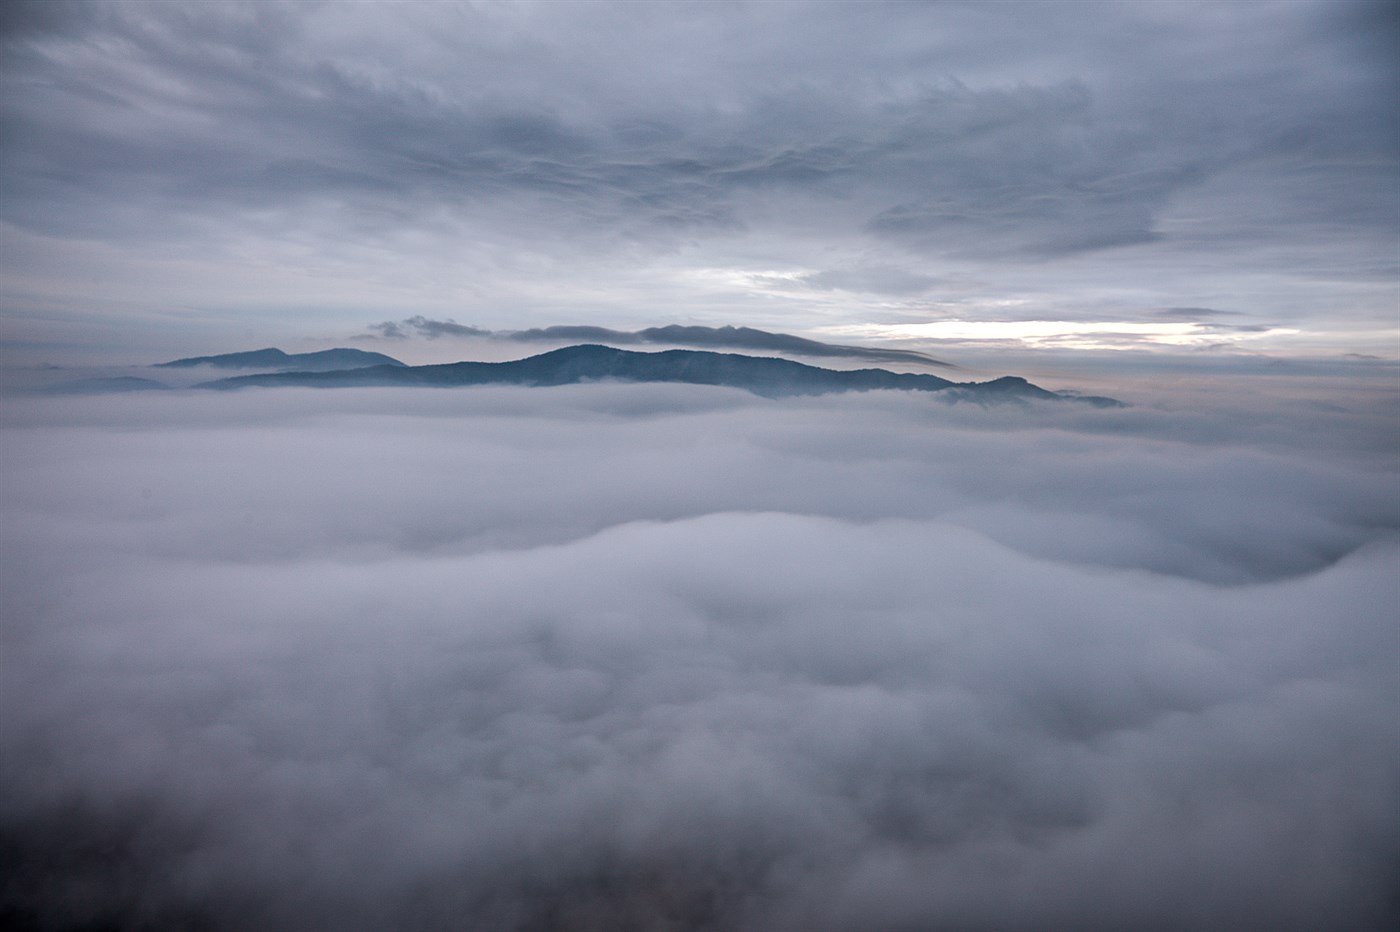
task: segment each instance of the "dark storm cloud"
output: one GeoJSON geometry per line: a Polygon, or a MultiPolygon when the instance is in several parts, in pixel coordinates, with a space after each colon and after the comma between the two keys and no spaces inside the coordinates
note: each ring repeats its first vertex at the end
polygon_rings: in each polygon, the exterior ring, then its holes
{"type": "Polygon", "coordinates": [[[957,409],[886,393],[776,404],[720,389],[602,385],[546,390],[267,392],[23,401],[3,409],[4,650],[0,652],[0,831],[8,863],[0,897],[20,918],[65,927],[350,930],[397,928],[817,930],[979,928],[1368,930],[1393,922],[1397,834],[1397,513],[1392,388],[1299,380],[1269,402],[1240,403],[1227,380],[1176,406],[1102,411],[957,409]]]}

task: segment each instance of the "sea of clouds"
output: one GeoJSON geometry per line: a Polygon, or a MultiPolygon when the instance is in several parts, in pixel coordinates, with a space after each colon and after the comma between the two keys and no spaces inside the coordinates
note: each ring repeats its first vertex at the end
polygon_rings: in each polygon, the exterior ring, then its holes
{"type": "Polygon", "coordinates": [[[986,407],[890,393],[769,401],[731,390],[691,386],[584,385],[551,389],[186,391],[98,397],[11,397],[0,409],[0,637],[0,918],[26,929],[377,930],[742,930],[746,932],[1197,929],[1369,930],[1400,917],[1400,474],[1394,396],[1374,387],[1326,394],[1266,390],[1257,383],[1197,388],[1117,411],[1070,404],[986,407]]]}

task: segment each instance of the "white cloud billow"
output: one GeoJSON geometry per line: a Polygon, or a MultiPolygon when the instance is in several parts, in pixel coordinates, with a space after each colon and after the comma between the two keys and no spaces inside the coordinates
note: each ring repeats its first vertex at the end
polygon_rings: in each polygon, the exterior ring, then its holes
{"type": "Polygon", "coordinates": [[[946,407],[884,393],[775,403],[716,388],[597,385],[545,390],[264,392],[29,401],[4,417],[5,648],[0,658],[4,759],[0,830],[17,866],[6,904],[57,921],[269,929],[513,929],[1370,928],[1390,917],[1397,820],[1396,471],[1365,410],[1284,413],[1248,428],[1226,413],[946,407]],[[1319,450],[1312,432],[1324,416],[1336,423],[1331,450],[1319,450]]]}

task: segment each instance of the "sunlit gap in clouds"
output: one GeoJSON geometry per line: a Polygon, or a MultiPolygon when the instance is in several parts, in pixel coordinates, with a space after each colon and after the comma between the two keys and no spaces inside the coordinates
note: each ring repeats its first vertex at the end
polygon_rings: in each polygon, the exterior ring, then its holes
{"type": "MultiPolygon", "coordinates": [[[[1016,341],[1027,347],[1090,349],[1132,349],[1155,346],[1172,347],[1200,347],[1219,343],[1223,335],[1218,328],[1196,322],[1067,321],[1049,320],[996,321],[954,319],[915,324],[876,324],[844,325],[821,328],[820,332],[848,337],[894,339],[929,339],[973,342],[1016,341]]],[[[1287,328],[1269,328],[1251,332],[1230,331],[1230,342],[1297,334],[1299,330],[1287,328]]]]}

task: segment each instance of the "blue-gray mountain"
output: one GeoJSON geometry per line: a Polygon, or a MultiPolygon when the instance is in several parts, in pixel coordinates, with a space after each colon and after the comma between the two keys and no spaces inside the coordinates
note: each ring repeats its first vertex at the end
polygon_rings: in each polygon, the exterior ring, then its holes
{"type": "Polygon", "coordinates": [[[280,372],[235,377],[204,383],[197,387],[223,389],[263,386],[349,387],[354,386],[427,386],[446,387],[493,384],[553,386],[605,380],[632,382],[674,382],[739,388],[767,398],[882,389],[939,392],[949,399],[1000,400],[1079,400],[1106,407],[1120,404],[1112,399],[1049,392],[1018,377],[1005,377],[986,382],[958,383],[929,374],[898,373],[882,369],[832,370],[779,358],[689,350],[641,352],[584,344],[508,362],[467,362],[420,366],[382,366],[323,372],[280,372]]]}
{"type": "Polygon", "coordinates": [[[220,368],[243,369],[272,369],[303,372],[340,370],[376,366],[405,366],[402,362],[385,354],[350,348],[337,348],[307,353],[289,354],[275,347],[259,350],[179,359],[155,365],[165,368],[180,368],[206,365],[220,368]]]}
{"type": "Polygon", "coordinates": [[[714,349],[771,351],[813,357],[846,357],[876,362],[927,365],[956,369],[955,365],[912,350],[825,343],[789,334],[771,332],[748,327],[683,325],[669,325],[626,331],[591,325],[548,326],[516,331],[496,331],[460,324],[452,320],[437,320],[419,316],[371,325],[370,329],[387,339],[405,339],[412,333],[431,339],[442,337],[475,337],[518,342],[571,342],[614,345],[630,345],[645,343],[714,349]]]}
{"type": "Polygon", "coordinates": [[[594,343],[657,343],[712,348],[762,350],[809,356],[858,358],[876,362],[930,365],[948,368],[959,368],[918,351],[825,343],[783,333],[777,333],[746,327],[725,326],[721,327],[669,325],[632,331],[620,331],[594,326],[555,326],[510,332],[504,337],[514,341],[555,340],[578,340],[594,343]]]}

